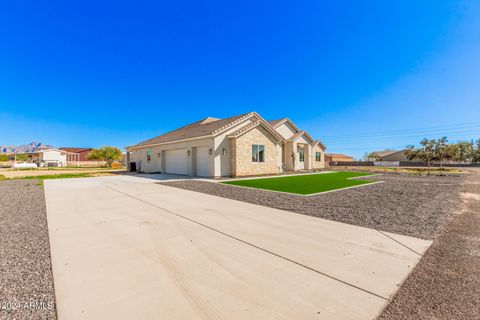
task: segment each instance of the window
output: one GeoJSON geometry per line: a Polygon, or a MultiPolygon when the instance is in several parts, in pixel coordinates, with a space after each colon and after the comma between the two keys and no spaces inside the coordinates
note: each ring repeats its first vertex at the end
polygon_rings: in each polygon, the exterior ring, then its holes
{"type": "Polygon", "coordinates": [[[263,145],[253,144],[252,147],[252,162],[264,162],[264,160],[265,146],[263,145]]]}
{"type": "Polygon", "coordinates": [[[299,160],[300,162],[304,162],[304,149],[300,149],[298,150],[299,156],[299,160]]]}
{"type": "Polygon", "coordinates": [[[315,158],[317,162],[321,162],[321,152],[316,152],[316,154],[315,158]]]}
{"type": "Polygon", "coordinates": [[[152,152],[152,150],[148,149],[150,150],[147,150],[146,154],[147,162],[148,164],[151,160],[152,152]]]}

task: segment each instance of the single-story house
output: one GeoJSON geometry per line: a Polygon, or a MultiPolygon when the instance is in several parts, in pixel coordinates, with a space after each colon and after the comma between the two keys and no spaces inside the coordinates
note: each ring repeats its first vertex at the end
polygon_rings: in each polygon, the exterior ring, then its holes
{"type": "Polygon", "coordinates": [[[325,155],[325,160],[327,163],[334,162],[353,162],[354,160],[354,158],[350,156],[343,154],[337,154],[331,153],[325,155]]]}
{"type": "Polygon", "coordinates": [[[395,150],[376,151],[372,152],[371,155],[373,159],[371,160],[376,161],[388,161],[395,162],[397,161],[406,162],[410,161],[406,155],[406,149],[405,149],[397,151],[395,150]]]}
{"type": "Polygon", "coordinates": [[[77,161],[81,162],[90,161],[88,158],[88,154],[94,149],[92,148],[86,148],[66,147],[62,147],[58,149],[69,152],[73,154],[67,156],[67,160],[70,162],[74,162],[77,161]]]}
{"type": "Polygon", "coordinates": [[[70,152],[54,148],[41,148],[33,150],[35,151],[18,153],[9,154],[9,159],[15,162],[22,161],[20,162],[35,163],[38,167],[51,166],[56,166],[60,167],[67,166],[68,162],[67,160],[67,156],[71,156],[75,154],[70,152]]]}
{"type": "Polygon", "coordinates": [[[126,147],[127,164],[130,171],[138,171],[150,173],[157,172],[206,177],[229,177],[276,174],[286,171],[292,171],[322,169],[325,165],[324,152],[326,148],[320,141],[316,141],[305,131],[300,129],[290,120],[285,118],[268,122],[254,111],[244,114],[224,119],[213,118],[209,117],[151,139],[126,147]]]}

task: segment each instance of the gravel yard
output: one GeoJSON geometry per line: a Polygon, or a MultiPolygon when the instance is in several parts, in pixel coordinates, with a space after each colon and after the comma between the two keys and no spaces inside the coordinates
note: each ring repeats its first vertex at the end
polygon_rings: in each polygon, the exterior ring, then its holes
{"type": "Polygon", "coordinates": [[[434,239],[445,224],[460,205],[459,193],[464,179],[463,177],[423,177],[386,174],[364,178],[370,180],[376,180],[385,182],[376,184],[306,197],[297,195],[277,193],[259,189],[251,189],[217,183],[191,180],[166,182],[162,183],[169,186],[216,195],[228,198],[319,217],[351,224],[427,239],[434,239]]]}
{"type": "Polygon", "coordinates": [[[56,319],[55,300],[50,258],[50,252],[43,187],[33,180],[27,181],[18,180],[0,182],[0,298],[0,319],[56,319]]]}
{"type": "MultiPolygon", "coordinates": [[[[388,174],[364,178],[385,182],[377,184],[306,197],[245,188],[217,183],[192,180],[161,182],[166,185],[215,195],[362,226],[434,240],[433,244],[406,280],[380,316],[380,320],[401,319],[480,319],[480,185],[480,169],[465,177],[419,177],[388,174]]],[[[34,180],[0,181],[0,319],[56,319],[55,298],[51,268],[49,244],[43,188],[34,180]]]]}
{"type": "Polygon", "coordinates": [[[381,320],[414,319],[443,319],[447,320],[480,319],[480,180],[480,169],[473,175],[469,175],[462,191],[462,196],[465,202],[461,212],[446,227],[407,279],[379,318],[381,320]]]}

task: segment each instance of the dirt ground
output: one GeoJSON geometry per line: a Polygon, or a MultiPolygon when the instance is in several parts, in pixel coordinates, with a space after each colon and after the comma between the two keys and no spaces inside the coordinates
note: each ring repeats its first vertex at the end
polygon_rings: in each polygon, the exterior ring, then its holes
{"type": "Polygon", "coordinates": [[[25,177],[30,176],[57,175],[55,174],[67,174],[90,173],[99,173],[97,172],[105,173],[109,173],[124,172],[124,169],[119,169],[117,170],[105,168],[71,168],[73,169],[65,168],[57,168],[53,169],[43,168],[38,168],[40,169],[24,170],[4,169],[0,169],[0,175],[4,176],[8,179],[25,177]]]}
{"type": "Polygon", "coordinates": [[[379,318],[380,320],[407,319],[442,319],[449,320],[480,319],[480,169],[468,169],[472,174],[468,175],[462,190],[463,207],[446,227],[401,287],[379,318]]]}

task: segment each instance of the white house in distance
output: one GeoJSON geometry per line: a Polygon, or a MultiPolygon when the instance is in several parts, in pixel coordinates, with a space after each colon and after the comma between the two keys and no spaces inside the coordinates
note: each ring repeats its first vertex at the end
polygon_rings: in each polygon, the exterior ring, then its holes
{"type": "Polygon", "coordinates": [[[268,122],[254,111],[244,114],[224,119],[206,118],[154,138],[126,147],[127,153],[127,162],[129,170],[150,173],[156,172],[206,177],[228,177],[275,174],[287,171],[297,171],[323,169],[325,165],[324,156],[325,146],[319,141],[314,140],[308,133],[300,129],[289,119],[285,118],[268,122]]]}
{"type": "Polygon", "coordinates": [[[60,167],[67,166],[67,155],[72,159],[78,158],[78,154],[54,148],[47,148],[45,149],[38,149],[31,152],[25,152],[13,154],[9,154],[9,158],[14,161],[14,167],[23,167],[16,162],[18,162],[17,155],[25,155],[27,159],[23,162],[36,165],[37,167],[50,166],[60,167]]]}

